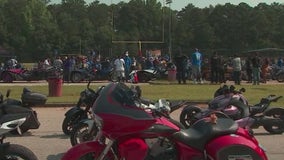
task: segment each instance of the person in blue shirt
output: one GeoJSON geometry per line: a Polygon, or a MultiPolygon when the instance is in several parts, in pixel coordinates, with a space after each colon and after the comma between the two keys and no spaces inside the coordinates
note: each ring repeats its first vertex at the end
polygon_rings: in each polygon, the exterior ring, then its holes
{"type": "Polygon", "coordinates": [[[193,82],[196,83],[203,83],[201,73],[202,58],[202,54],[198,51],[200,50],[196,48],[194,53],[191,56],[192,70],[193,78],[193,82]]]}
{"type": "Polygon", "coordinates": [[[278,67],[280,67],[280,68],[284,66],[284,62],[282,58],[283,57],[279,57],[278,61],[277,62],[278,67]]]}
{"type": "Polygon", "coordinates": [[[126,50],[124,58],[125,66],[124,65],[125,69],[125,74],[126,80],[129,80],[129,75],[131,71],[132,61],[132,60],[129,56],[128,50],[127,52],[126,50]]]}

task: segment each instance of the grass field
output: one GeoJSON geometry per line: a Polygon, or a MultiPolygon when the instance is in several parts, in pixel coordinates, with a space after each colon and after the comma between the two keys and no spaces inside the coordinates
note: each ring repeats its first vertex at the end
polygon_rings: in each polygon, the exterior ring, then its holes
{"type": "MultiPolygon", "coordinates": [[[[180,85],[175,83],[171,84],[165,83],[158,83],[160,84],[140,85],[142,92],[142,96],[148,99],[155,100],[161,98],[165,98],[171,100],[188,100],[194,102],[201,102],[206,103],[212,99],[214,92],[221,86],[217,85],[204,84],[202,85],[191,85],[193,84],[180,85]]],[[[243,87],[247,90],[244,94],[247,99],[251,105],[259,102],[261,98],[265,97],[271,94],[284,96],[283,85],[267,85],[260,85],[256,86],[250,85],[244,85],[236,86],[237,90],[243,87]]],[[[48,97],[47,104],[75,104],[79,98],[80,92],[86,88],[87,83],[83,83],[80,85],[64,84],[62,87],[62,97],[48,97]]],[[[11,93],[10,98],[20,99],[23,87],[24,86],[5,86],[1,85],[0,88],[1,93],[5,96],[7,89],[11,89],[11,93]]],[[[44,86],[29,86],[27,87],[33,91],[40,92],[48,96],[48,86],[46,85],[44,86]]],[[[277,102],[272,104],[272,106],[284,106],[284,98],[277,102]]],[[[95,83],[90,86],[94,89],[97,89],[102,84],[95,83]]]]}

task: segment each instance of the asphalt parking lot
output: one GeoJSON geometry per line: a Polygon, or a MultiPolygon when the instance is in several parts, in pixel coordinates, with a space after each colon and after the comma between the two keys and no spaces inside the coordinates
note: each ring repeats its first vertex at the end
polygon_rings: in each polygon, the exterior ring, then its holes
{"type": "MultiPolygon", "coordinates": [[[[38,113],[39,119],[41,123],[40,129],[32,130],[21,136],[8,135],[8,137],[4,140],[7,142],[15,143],[23,145],[31,149],[37,156],[39,160],[60,160],[63,155],[71,146],[70,141],[68,136],[64,135],[61,129],[62,122],[64,117],[64,113],[70,108],[70,106],[65,105],[57,107],[40,107],[34,108],[38,113]]],[[[284,135],[271,135],[261,128],[254,130],[256,137],[260,143],[266,150],[268,156],[270,160],[280,160],[284,159],[284,150],[283,152],[284,144],[284,135]]],[[[25,82],[5,83],[0,83],[0,86],[3,85],[9,86],[10,85],[28,86],[33,85],[49,85],[44,81],[38,81],[40,82],[29,83],[25,82]]],[[[172,118],[178,119],[179,114],[180,110],[176,111],[172,113],[172,118]]],[[[273,81],[271,81],[266,84],[284,84],[273,81]]],[[[71,83],[69,84],[63,84],[66,85],[83,85],[80,83],[71,83]]],[[[148,85],[146,83],[140,85],[148,85]]],[[[108,83],[104,82],[102,83],[108,83]]]]}
{"type": "MultiPolygon", "coordinates": [[[[38,114],[41,125],[39,129],[35,130],[31,130],[21,136],[16,136],[10,135],[6,138],[6,142],[17,143],[25,146],[31,149],[37,156],[41,160],[60,160],[63,155],[71,146],[68,136],[64,135],[61,129],[61,125],[64,117],[64,113],[71,107],[68,106],[63,106],[59,107],[39,107],[34,109],[38,112],[38,114]]],[[[284,150],[283,152],[284,144],[284,135],[271,135],[269,134],[261,128],[261,129],[254,130],[256,137],[260,143],[266,150],[268,156],[270,160],[284,160],[284,150]]],[[[173,118],[177,119],[180,112],[180,110],[177,110],[171,114],[173,118]]]]}

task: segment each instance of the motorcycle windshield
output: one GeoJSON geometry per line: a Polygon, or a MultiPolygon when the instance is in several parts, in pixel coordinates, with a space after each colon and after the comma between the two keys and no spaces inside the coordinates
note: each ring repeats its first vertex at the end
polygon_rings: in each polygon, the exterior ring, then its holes
{"type": "Polygon", "coordinates": [[[143,109],[139,107],[139,106],[135,101],[135,94],[128,86],[123,83],[111,83],[104,87],[104,89],[100,92],[100,96],[96,100],[92,108],[93,113],[101,117],[103,121],[103,129],[113,133],[117,132],[122,132],[122,131],[126,134],[130,132],[136,132],[141,131],[147,128],[152,125],[156,121],[154,117],[143,109]]]}

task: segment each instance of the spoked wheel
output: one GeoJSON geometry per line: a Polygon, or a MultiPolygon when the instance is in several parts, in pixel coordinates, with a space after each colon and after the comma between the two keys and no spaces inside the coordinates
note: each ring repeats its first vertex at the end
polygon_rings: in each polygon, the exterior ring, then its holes
{"type": "Polygon", "coordinates": [[[266,131],[272,134],[280,134],[284,133],[284,109],[282,108],[272,108],[267,112],[266,111],[265,116],[270,117],[268,118],[278,119],[278,122],[273,123],[269,124],[267,124],[263,126],[266,131]]]}
{"type": "Polygon", "coordinates": [[[76,125],[81,120],[81,116],[79,115],[75,115],[77,116],[69,116],[65,117],[65,119],[63,120],[62,127],[62,131],[65,133],[63,134],[70,135],[73,129],[74,125],[76,125]]]}
{"type": "Polygon", "coordinates": [[[70,135],[70,141],[72,145],[73,146],[77,144],[92,140],[95,138],[97,131],[91,131],[91,133],[89,133],[89,128],[87,124],[85,123],[78,123],[80,124],[76,125],[70,135]]]}
{"type": "Polygon", "coordinates": [[[180,115],[180,122],[187,128],[188,128],[194,123],[198,120],[195,116],[197,113],[201,112],[201,109],[199,107],[193,106],[186,106],[182,111],[180,115]]]}
{"type": "Polygon", "coordinates": [[[34,153],[29,149],[23,146],[16,144],[10,144],[6,151],[4,153],[4,160],[38,160],[38,159],[34,153]]]}

